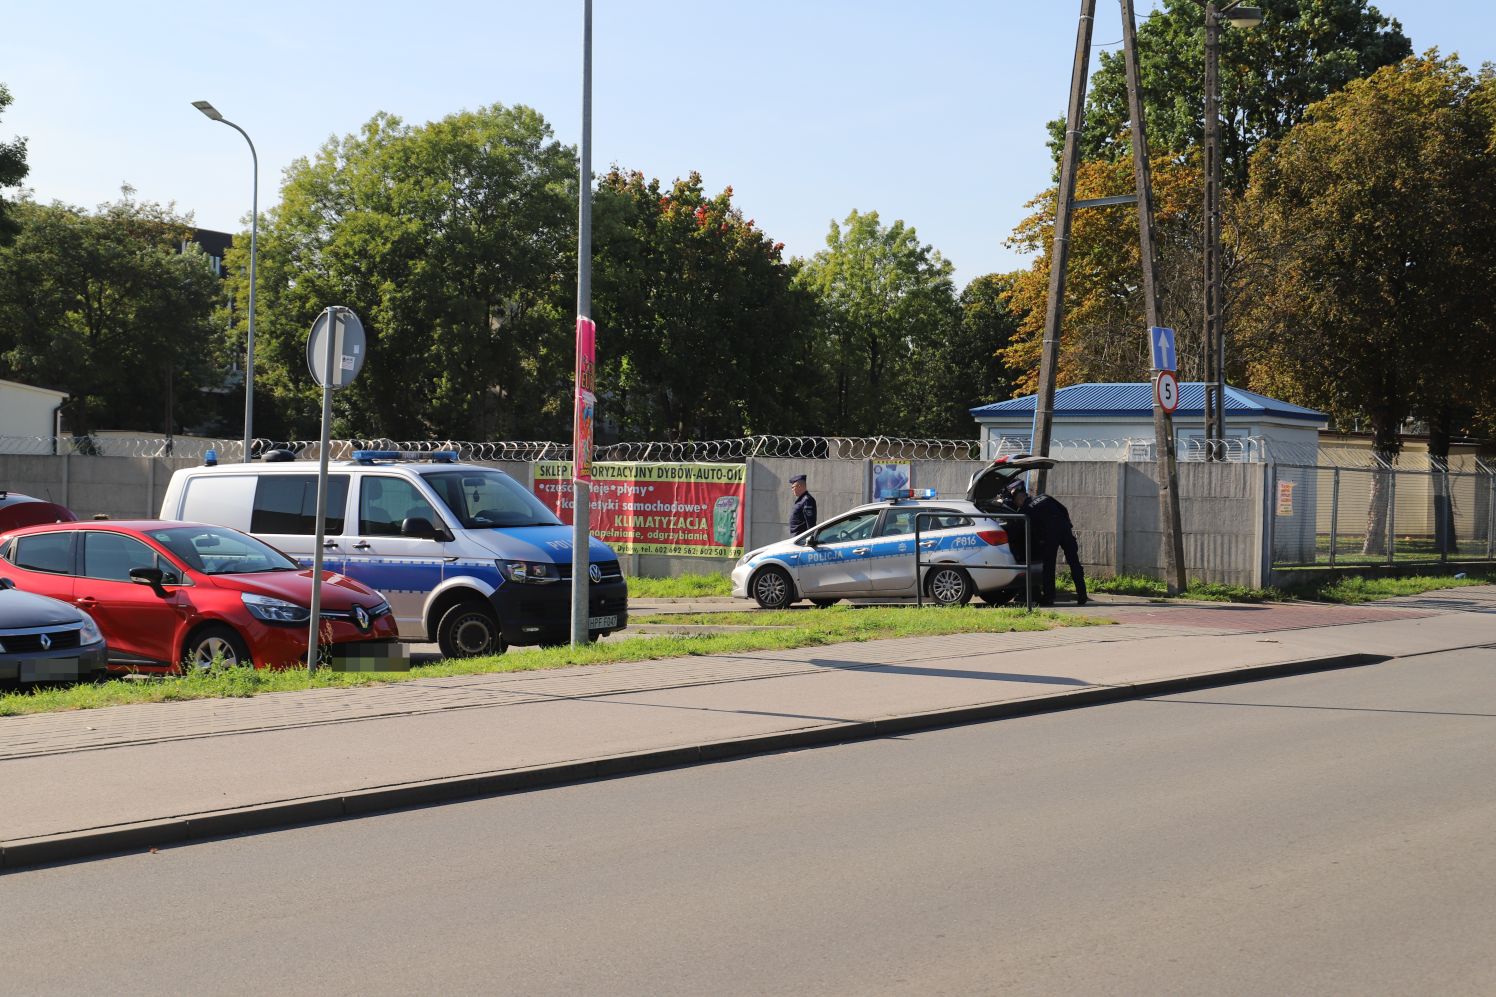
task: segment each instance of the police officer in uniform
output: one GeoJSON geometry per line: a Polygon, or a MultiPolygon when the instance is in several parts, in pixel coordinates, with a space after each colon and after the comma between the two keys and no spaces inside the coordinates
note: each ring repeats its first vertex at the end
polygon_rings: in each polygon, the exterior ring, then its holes
{"type": "Polygon", "coordinates": [[[1010,501],[1014,508],[1029,515],[1036,549],[1031,563],[1042,563],[1039,604],[1047,606],[1054,604],[1056,588],[1055,579],[1059,552],[1063,550],[1076,590],[1076,605],[1084,605],[1089,601],[1085,584],[1084,571],[1078,555],[1078,546],[1067,508],[1050,494],[1033,500],[1028,497],[1024,483],[1021,478],[1008,486],[1010,501]]]}
{"type": "Polygon", "coordinates": [[[808,492],[805,474],[794,474],[789,479],[795,498],[790,514],[789,525],[790,537],[796,536],[814,527],[817,523],[817,508],[815,498],[808,492]]]}

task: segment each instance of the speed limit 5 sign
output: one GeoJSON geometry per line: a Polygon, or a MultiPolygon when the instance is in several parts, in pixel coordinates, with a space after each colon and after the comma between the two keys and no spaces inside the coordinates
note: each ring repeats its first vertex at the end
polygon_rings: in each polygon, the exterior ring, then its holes
{"type": "Polygon", "coordinates": [[[1160,409],[1169,414],[1173,414],[1179,405],[1180,391],[1176,375],[1170,371],[1161,371],[1156,375],[1154,383],[1155,391],[1155,400],[1160,409]]]}

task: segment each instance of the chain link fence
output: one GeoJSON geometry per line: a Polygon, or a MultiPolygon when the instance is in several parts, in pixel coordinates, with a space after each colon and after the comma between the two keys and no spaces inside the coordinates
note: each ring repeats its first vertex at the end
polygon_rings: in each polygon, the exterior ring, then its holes
{"type": "Polygon", "coordinates": [[[1406,469],[1400,466],[1357,467],[1275,464],[1269,497],[1273,566],[1278,567],[1424,563],[1494,559],[1493,523],[1496,519],[1496,473],[1474,458],[1465,464],[1474,470],[1406,469]]]}

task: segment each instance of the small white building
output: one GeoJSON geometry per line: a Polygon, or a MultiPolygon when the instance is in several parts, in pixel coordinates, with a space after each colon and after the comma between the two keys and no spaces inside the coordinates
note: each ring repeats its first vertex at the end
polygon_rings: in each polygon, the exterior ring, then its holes
{"type": "MultiPolygon", "coordinates": [[[[1086,383],[1060,389],[1056,392],[1052,431],[1053,455],[1074,459],[1124,460],[1149,458],[1154,440],[1152,383],[1086,383]]],[[[1319,433],[1329,425],[1325,414],[1238,388],[1226,386],[1225,427],[1230,460],[1282,459],[1283,454],[1315,454],[1319,433]]],[[[984,454],[989,458],[1004,453],[1026,452],[1031,446],[1036,396],[1027,395],[970,409],[980,428],[984,454]]],[[[1202,459],[1201,443],[1204,437],[1203,385],[1197,382],[1180,384],[1180,404],[1173,416],[1179,459],[1202,459]]]]}
{"type": "Polygon", "coordinates": [[[33,452],[36,439],[49,439],[57,435],[59,408],[68,397],[67,393],[0,379],[0,452],[33,452]]]}

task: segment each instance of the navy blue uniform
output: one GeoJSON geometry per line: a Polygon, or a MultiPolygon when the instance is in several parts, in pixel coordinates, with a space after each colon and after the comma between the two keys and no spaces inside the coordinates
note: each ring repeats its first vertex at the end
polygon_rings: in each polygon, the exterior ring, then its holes
{"type": "Polygon", "coordinates": [[[1065,506],[1052,496],[1046,495],[1028,503],[1024,511],[1030,514],[1036,549],[1036,561],[1043,561],[1039,601],[1044,604],[1052,604],[1055,598],[1055,578],[1059,551],[1063,551],[1075,585],[1078,602],[1085,602],[1087,598],[1083,568],[1079,559],[1077,542],[1073,532],[1073,526],[1065,506]]]}
{"type": "Polygon", "coordinates": [[[791,511],[789,523],[789,530],[791,537],[796,536],[814,527],[817,522],[817,508],[815,500],[811,494],[807,491],[796,499],[791,511]]]}

